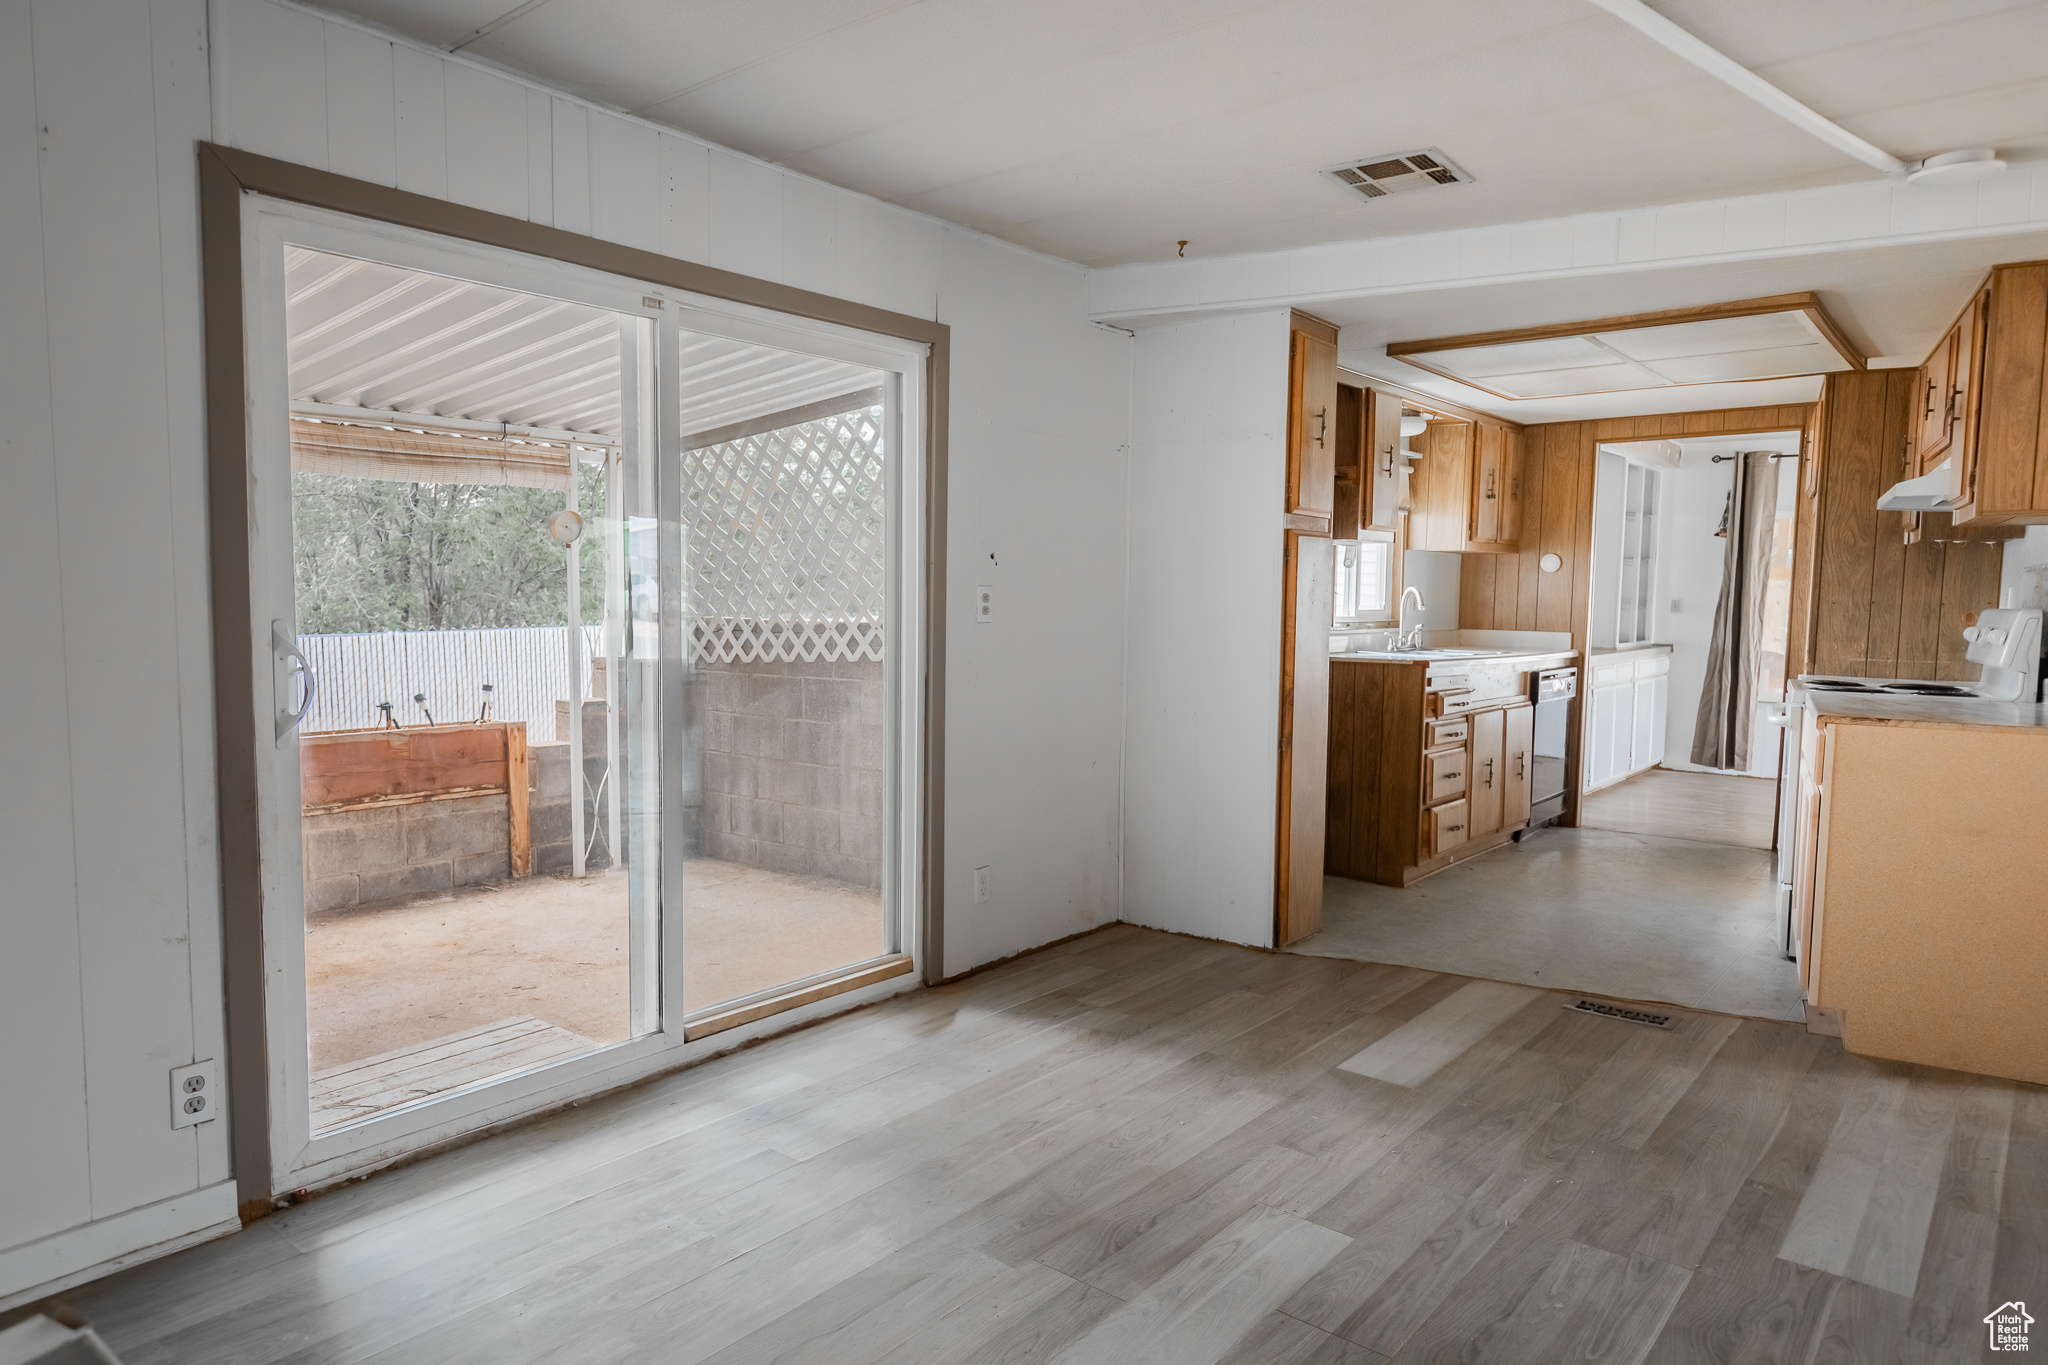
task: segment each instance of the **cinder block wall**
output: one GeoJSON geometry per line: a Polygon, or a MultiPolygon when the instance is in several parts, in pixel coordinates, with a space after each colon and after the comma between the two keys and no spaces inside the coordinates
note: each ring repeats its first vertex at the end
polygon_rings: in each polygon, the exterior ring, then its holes
{"type": "MultiPolygon", "coordinates": [[[[307,911],[312,913],[401,899],[510,877],[506,796],[488,795],[316,814],[302,819],[307,911]]],[[[570,864],[568,744],[533,744],[529,749],[529,822],[536,874],[570,864]]]]}
{"type": "Polygon", "coordinates": [[[701,844],[705,855],[773,871],[828,877],[875,890],[881,885],[884,669],[880,661],[795,662],[710,664],[697,669],[697,692],[703,750],[701,844]]]}

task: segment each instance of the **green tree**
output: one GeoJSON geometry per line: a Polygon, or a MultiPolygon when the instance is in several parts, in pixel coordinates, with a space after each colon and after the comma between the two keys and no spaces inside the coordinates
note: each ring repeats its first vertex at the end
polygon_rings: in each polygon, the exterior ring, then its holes
{"type": "MultiPolygon", "coordinates": [[[[497,485],[413,483],[295,472],[293,476],[294,548],[298,629],[310,634],[566,625],[566,559],[545,525],[564,500],[557,490],[497,485]]],[[[587,534],[579,544],[586,620],[602,612],[602,537],[587,534]]],[[[578,493],[587,525],[593,525],[602,503],[602,473],[579,465],[578,493]]]]}

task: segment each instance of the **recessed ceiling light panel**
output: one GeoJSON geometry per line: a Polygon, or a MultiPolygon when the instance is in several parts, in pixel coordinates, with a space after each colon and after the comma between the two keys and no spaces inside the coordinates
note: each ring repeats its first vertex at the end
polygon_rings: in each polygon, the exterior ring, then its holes
{"type": "Polygon", "coordinates": [[[1388,345],[1388,355],[1502,398],[1529,399],[1820,374],[1863,368],[1865,361],[1838,331],[1813,294],[1798,294],[1654,313],[1388,345]]]}
{"type": "Polygon", "coordinates": [[[1379,154],[1350,160],[1323,169],[1322,174],[1335,183],[1360,197],[1370,200],[1470,183],[1473,178],[1433,147],[1418,151],[1379,154]]]}

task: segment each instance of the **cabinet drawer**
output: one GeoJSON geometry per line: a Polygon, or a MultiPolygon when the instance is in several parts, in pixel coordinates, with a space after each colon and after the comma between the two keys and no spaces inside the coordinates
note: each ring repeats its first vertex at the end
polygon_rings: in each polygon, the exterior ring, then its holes
{"type": "Polygon", "coordinates": [[[1468,802],[1461,799],[1430,808],[1425,817],[1426,856],[1433,857],[1453,849],[1467,841],[1469,830],[1468,802]]]}
{"type": "Polygon", "coordinates": [[[1467,792],[1467,771],[1469,767],[1466,748],[1462,745],[1424,752],[1424,782],[1425,804],[1431,805],[1463,795],[1467,792]]]}
{"type": "Polygon", "coordinates": [[[1425,747],[1431,749],[1454,744],[1463,745],[1470,736],[1470,716],[1459,716],[1443,720],[1428,722],[1425,747]]]}

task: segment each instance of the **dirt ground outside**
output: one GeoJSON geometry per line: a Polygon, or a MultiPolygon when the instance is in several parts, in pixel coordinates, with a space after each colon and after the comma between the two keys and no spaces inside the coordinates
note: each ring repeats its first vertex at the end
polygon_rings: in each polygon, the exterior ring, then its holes
{"type": "MultiPolygon", "coordinates": [[[[313,1072],[440,1039],[512,1016],[531,1016],[603,1044],[625,1040],[629,1033],[626,876],[621,871],[577,879],[547,875],[402,902],[309,916],[306,939],[309,1040],[313,1072]]],[[[685,867],[684,988],[686,1009],[694,1010],[883,953],[882,900],[877,892],[828,879],[784,875],[713,859],[692,859],[685,867]]]]}

